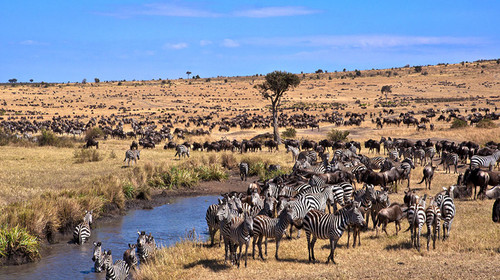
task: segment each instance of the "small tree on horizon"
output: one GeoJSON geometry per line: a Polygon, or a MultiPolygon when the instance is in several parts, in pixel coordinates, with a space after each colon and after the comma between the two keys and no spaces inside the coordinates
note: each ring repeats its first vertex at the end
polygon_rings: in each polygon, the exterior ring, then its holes
{"type": "Polygon", "coordinates": [[[191,73],[192,75],[192,72],[188,71],[186,72],[187,76],[188,80],[191,73]]]}
{"type": "Polygon", "coordinates": [[[29,83],[33,83],[34,80],[32,79],[28,80],[31,82],[29,83]]]}
{"type": "Polygon", "coordinates": [[[387,97],[388,93],[391,93],[392,92],[391,87],[390,85],[384,85],[381,89],[381,93],[384,94],[385,94],[386,104],[387,102],[387,97]]]}
{"type": "Polygon", "coordinates": [[[17,83],[17,79],[15,78],[10,79],[9,80],[8,79],[9,83],[15,84],[13,83],[17,83]]]}
{"type": "Polygon", "coordinates": [[[259,90],[263,97],[271,101],[271,107],[273,122],[273,128],[274,140],[281,144],[281,140],[279,132],[278,121],[278,113],[281,102],[281,99],[287,91],[298,86],[300,83],[300,78],[295,74],[284,71],[273,71],[275,72],[268,73],[265,77],[265,81],[261,84],[255,85],[254,87],[259,90]]]}
{"type": "Polygon", "coordinates": [[[100,81],[100,79],[98,78],[96,78],[94,79],[95,83],[99,83],[100,81]]]}

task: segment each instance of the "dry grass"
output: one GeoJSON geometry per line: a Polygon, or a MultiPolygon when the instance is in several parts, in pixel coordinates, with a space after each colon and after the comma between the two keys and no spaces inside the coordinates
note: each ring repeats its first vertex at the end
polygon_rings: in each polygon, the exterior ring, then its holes
{"type": "MultiPolygon", "coordinates": [[[[273,279],[391,279],[399,278],[419,279],[463,279],[467,278],[482,279],[493,279],[498,278],[500,271],[496,265],[500,260],[500,229],[491,220],[491,211],[492,201],[480,201],[456,200],[457,213],[452,228],[450,238],[446,241],[437,241],[436,250],[427,251],[425,234],[421,239],[422,249],[420,253],[415,249],[411,248],[409,232],[402,232],[396,237],[393,223],[388,226],[389,237],[382,234],[377,238],[375,231],[362,232],[362,247],[346,249],[347,233],[342,237],[336,252],[336,265],[324,265],[329,252],[329,242],[325,240],[318,241],[315,247],[316,257],[322,264],[309,264],[305,234],[300,239],[284,240],[280,245],[280,262],[274,259],[275,242],[269,242],[268,257],[266,261],[249,259],[248,268],[237,268],[223,263],[223,248],[205,246],[208,242],[195,243],[186,241],[181,242],[172,247],[162,249],[154,263],[142,265],[135,279],[256,279],[260,278],[273,279]]],[[[419,194],[427,193],[434,195],[444,186],[449,186],[456,176],[439,172],[435,176],[431,192],[418,189],[419,194]]],[[[411,187],[422,188],[415,183],[420,179],[422,167],[417,167],[411,187]]],[[[403,192],[390,195],[391,201],[402,202],[403,192]]],[[[407,228],[406,219],[402,224],[403,229],[407,228]]]]}

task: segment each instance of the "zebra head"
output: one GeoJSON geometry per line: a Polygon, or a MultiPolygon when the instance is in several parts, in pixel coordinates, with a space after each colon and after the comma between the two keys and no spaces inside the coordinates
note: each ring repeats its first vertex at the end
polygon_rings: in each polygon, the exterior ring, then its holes
{"type": "Polygon", "coordinates": [[[289,203],[281,212],[279,216],[280,219],[285,219],[290,222],[292,222],[294,217],[294,209],[289,203]]]}
{"type": "Polygon", "coordinates": [[[93,220],[92,219],[92,212],[94,211],[90,210],[92,211],[85,211],[85,214],[84,221],[89,223],[89,225],[92,224],[93,220]]]}
{"type": "Polygon", "coordinates": [[[139,237],[138,235],[137,243],[136,243],[138,248],[142,248],[146,245],[147,241],[147,236],[145,232],[146,231],[140,231],[142,232],[138,232],[139,237]]]}
{"type": "Polygon", "coordinates": [[[217,208],[217,212],[216,213],[218,221],[220,222],[227,218],[229,214],[229,206],[226,200],[223,201],[219,200],[219,204],[220,203],[217,208]]]}
{"type": "Polygon", "coordinates": [[[377,198],[376,195],[374,188],[375,187],[371,184],[366,184],[365,187],[365,194],[368,198],[370,200],[373,202],[375,202],[377,198]]]}
{"type": "Polygon", "coordinates": [[[236,196],[234,196],[228,200],[228,205],[230,209],[228,210],[237,210],[239,214],[243,212],[242,203],[240,197],[241,199],[241,194],[240,194],[236,196]]]}
{"type": "Polygon", "coordinates": [[[263,207],[266,212],[272,217],[274,216],[274,211],[276,200],[274,197],[270,196],[266,196],[265,200],[264,201],[264,207],[263,207]]]}
{"type": "Polygon", "coordinates": [[[95,242],[93,243],[94,247],[94,250],[92,260],[93,261],[95,262],[95,271],[97,272],[101,272],[103,267],[103,256],[102,251],[101,242],[95,242]]]}
{"type": "Polygon", "coordinates": [[[104,269],[107,269],[112,267],[113,265],[112,257],[112,253],[110,249],[109,251],[104,250],[103,257],[103,265],[102,265],[104,269]]]}
{"type": "Polygon", "coordinates": [[[378,194],[376,199],[377,203],[382,204],[384,208],[389,206],[390,205],[389,196],[388,198],[388,193],[387,191],[383,191],[378,194]]]}
{"type": "Polygon", "coordinates": [[[361,207],[359,202],[354,202],[351,204],[346,206],[346,213],[347,223],[351,225],[355,225],[360,227],[364,227],[366,223],[366,222],[362,213],[360,209],[361,207]]]}
{"type": "Polygon", "coordinates": [[[253,216],[248,213],[245,212],[244,216],[244,220],[243,225],[244,229],[248,232],[250,236],[253,236],[253,216]]]}

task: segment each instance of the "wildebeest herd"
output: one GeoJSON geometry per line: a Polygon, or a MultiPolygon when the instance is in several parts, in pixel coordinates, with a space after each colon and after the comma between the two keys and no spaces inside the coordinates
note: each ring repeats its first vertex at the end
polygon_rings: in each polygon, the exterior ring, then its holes
{"type": "MultiPolygon", "coordinates": [[[[289,226],[290,232],[287,237],[292,238],[292,227],[305,231],[310,263],[315,261],[314,246],[317,239],[330,239],[331,252],[327,260],[334,262],[334,252],[339,239],[346,230],[348,234],[347,248],[352,231],[354,240],[352,246],[361,245],[361,231],[367,228],[370,216],[378,234],[379,226],[387,234],[386,226],[394,221],[397,235],[401,228],[401,220],[407,218],[412,246],[420,251],[420,238],[426,225],[427,247],[429,251],[431,238],[434,249],[440,234],[445,241],[449,236],[456,212],[455,199],[471,196],[478,185],[479,193],[474,192],[473,199],[486,197],[495,199],[492,217],[494,222],[499,222],[500,187],[487,190],[488,185],[494,186],[499,185],[500,172],[492,170],[498,165],[500,152],[497,143],[489,142],[485,148],[479,149],[479,145],[469,141],[457,144],[450,141],[413,141],[406,139],[383,138],[379,141],[371,140],[365,142],[365,147],[376,152],[382,143],[387,156],[369,157],[358,152],[359,143],[329,143],[326,139],[318,144],[309,140],[308,149],[300,151],[299,141],[289,141],[285,143],[287,151],[291,152],[295,162],[292,172],[263,182],[255,182],[250,184],[246,193],[231,192],[223,194],[217,203],[207,208],[206,217],[212,246],[217,230],[225,248],[225,260],[240,266],[241,256],[245,256],[245,266],[247,266],[247,252],[252,240],[252,255],[255,259],[255,245],[258,245],[258,256],[263,259],[262,242],[265,238],[265,255],[267,256],[267,238],[274,238],[276,245],[275,258],[279,259],[279,244],[289,226]],[[439,159],[445,172],[451,172],[449,166],[454,165],[456,174],[459,161],[465,163],[469,161],[464,174],[459,174],[456,183],[431,196],[426,194],[422,197],[410,188],[409,179],[416,162],[424,166],[422,179],[419,184],[426,182],[425,190],[429,190],[436,167],[432,162],[439,159]],[[402,203],[390,203],[388,193],[397,191],[397,183],[408,179],[407,189],[402,203]],[[332,161],[327,147],[334,147],[332,161]],[[362,187],[356,190],[356,183],[363,183],[362,187]]],[[[241,162],[240,170],[242,180],[246,180],[249,163],[241,162]]]]}

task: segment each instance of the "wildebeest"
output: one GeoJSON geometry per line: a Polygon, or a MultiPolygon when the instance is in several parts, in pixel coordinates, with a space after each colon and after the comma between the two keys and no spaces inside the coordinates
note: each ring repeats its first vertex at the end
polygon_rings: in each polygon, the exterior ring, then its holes
{"type": "Polygon", "coordinates": [[[378,222],[376,228],[376,234],[378,237],[378,229],[382,224],[382,230],[388,235],[386,228],[388,223],[395,222],[395,226],[396,232],[395,234],[396,236],[401,229],[400,220],[406,216],[405,212],[408,206],[402,206],[397,203],[392,203],[389,207],[381,209],[377,215],[377,220],[378,222]]]}
{"type": "Polygon", "coordinates": [[[95,138],[90,138],[90,140],[89,138],[84,146],[84,148],[90,148],[91,146],[95,146],[97,150],[99,147],[99,142],[94,139],[95,138]]]}
{"type": "Polygon", "coordinates": [[[431,165],[433,164],[426,166],[423,170],[423,176],[422,180],[418,183],[416,184],[420,184],[425,181],[425,188],[430,190],[431,188],[431,183],[433,178],[434,172],[436,169],[437,168],[431,165]]]}

